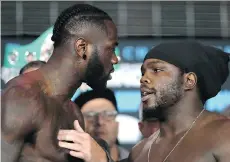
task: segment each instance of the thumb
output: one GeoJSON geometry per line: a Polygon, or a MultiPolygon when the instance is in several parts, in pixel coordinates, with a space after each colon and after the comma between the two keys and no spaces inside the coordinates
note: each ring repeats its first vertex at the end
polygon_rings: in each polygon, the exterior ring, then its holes
{"type": "Polygon", "coordinates": [[[85,132],[84,131],[81,127],[77,119],[76,121],[75,119],[74,123],[74,127],[77,131],[81,132],[85,132]]]}

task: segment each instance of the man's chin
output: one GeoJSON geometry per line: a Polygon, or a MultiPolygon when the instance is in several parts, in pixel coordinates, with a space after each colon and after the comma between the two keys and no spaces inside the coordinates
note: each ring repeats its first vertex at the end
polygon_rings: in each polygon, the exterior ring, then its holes
{"type": "Polygon", "coordinates": [[[158,107],[152,107],[154,106],[150,107],[143,108],[143,116],[144,114],[146,119],[150,119],[154,118],[159,120],[160,121],[164,121],[164,118],[163,109],[157,106],[158,107]]]}

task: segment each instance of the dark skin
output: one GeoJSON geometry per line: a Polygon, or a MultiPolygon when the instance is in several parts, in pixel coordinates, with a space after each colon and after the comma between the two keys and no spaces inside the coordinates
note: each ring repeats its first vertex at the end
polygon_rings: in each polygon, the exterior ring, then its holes
{"type": "Polygon", "coordinates": [[[159,123],[156,119],[156,121],[142,121],[138,123],[139,129],[141,131],[143,138],[148,138],[150,136],[159,129],[159,123]]]}
{"type": "MultiPolygon", "coordinates": [[[[2,114],[1,119],[2,125],[1,133],[2,151],[1,153],[3,161],[11,162],[16,161],[29,162],[56,162],[79,161],[78,157],[88,162],[99,161],[107,156],[102,149],[89,135],[84,132],[84,123],[82,113],[70,99],[76,90],[81,84],[90,59],[93,52],[93,45],[98,46],[99,56],[105,74],[108,75],[113,65],[117,63],[117,59],[114,52],[109,49],[114,49],[117,44],[117,33],[115,25],[110,21],[105,21],[108,35],[97,32],[100,36],[98,40],[96,34],[89,36],[89,31],[96,31],[95,27],[85,30],[80,37],[73,38],[69,43],[55,49],[48,63],[39,69],[35,71],[22,75],[11,80],[2,94],[2,114]],[[80,155],[76,158],[69,156],[70,151],[59,146],[57,137],[60,129],[65,129],[76,130],[80,138],[76,140],[80,141],[83,146],[88,146],[87,148],[79,151],[80,155]],[[85,53],[87,59],[82,59],[85,53]]],[[[99,78],[102,76],[95,76],[99,78]]]]}
{"type": "MultiPolygon", "coordinates": [[[[148,161],[148,151],[149,153],[149,161],[159,162],[163,162],[166,157],[185,133],[187,132],[193,122],[203,109],[203,105],[197,92],[197,76],[193,73],[180,74],[179,70],[176,66],[160,60],[152,59],[147,59],[144,63],[142,67],[141,90],[142,94],[149,89],[155,89],[155,91],[150,95],[148,99],[144,99],[143,104],[144,108],[150,108],[162,111],[162,119],[160,122],[160,133],[158,137],[156,133],[146,139],[145,139],[138,144],[133,148],[129,157],[129,161],[137,162],[138,161],[148,161]],[[167,91],[172,97],[167,96],[167,93],[161,93],[162,88],[167,90],[167,91]],[[164,102],[160,102],[160,98],[164,98],[164,102]],[[175,86],[174,82],[179,86],[175,86]],[[151,145],[151,150],[149,151],[151,145]],[[166,87],[167,84],[168,90],[166,87]]],[[[230,158],[230,120],[223,116],[212,112],[204,111],[196,121],[192,128],[170,155],[166,161],[170,162],[228,162],[230,158]]]]}

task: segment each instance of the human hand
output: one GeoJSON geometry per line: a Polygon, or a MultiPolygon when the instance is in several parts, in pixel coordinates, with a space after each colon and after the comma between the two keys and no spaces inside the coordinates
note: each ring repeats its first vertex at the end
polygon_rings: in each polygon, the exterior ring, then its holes
{"type": "Polygon", "coordinates": [[[60,130],[58,134],[59,146],[70,150],[69,154],[74,157],[76,157],[85,160],[85,162],[107,162],[107,157],[105,152],[93,138],[87,133],[82,129],[77,120],[74,121],[74,126],[75,130],[60,130]]]}

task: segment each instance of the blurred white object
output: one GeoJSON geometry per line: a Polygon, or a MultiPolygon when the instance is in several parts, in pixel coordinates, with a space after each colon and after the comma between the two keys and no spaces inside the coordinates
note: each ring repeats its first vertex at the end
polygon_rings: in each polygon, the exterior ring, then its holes
{"type": "Polygon", "coordinates": [[[123,114],[119,114],[116,118],[116,121],[119,122],[118,139],[120,144],[135,144],[140,141],[141,137],[141,133],[140,133],[138,125],[139,119],[136,118],[132,116],[123,114]]]}

